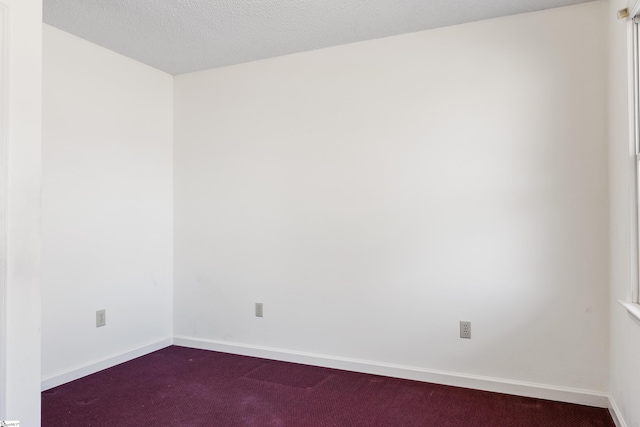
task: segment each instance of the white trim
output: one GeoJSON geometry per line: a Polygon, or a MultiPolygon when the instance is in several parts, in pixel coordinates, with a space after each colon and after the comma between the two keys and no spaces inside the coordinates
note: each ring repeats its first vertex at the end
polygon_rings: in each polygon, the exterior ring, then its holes
{"type": "Polygon", "coordinates": [[[640,305],[626,301],[622,300],[618,300],[619,304],[623,306],[629,313],[631,315],[637,319],[639,322],[640,320],[640,305]]]}
{"type": "Polygon", "coordinates": [[[619,409],[616,404],[614,399],[611,396],[609,399],[609,411],[614,422],[616,426],[617,427],[627,427],[627,425],[622,416],[619,409]]]}
{"type": "Polygon", "coordinates": [[[173,339],[171,337],[147,343],[112,354],[103,358],[98,359],[43,377],[41,383],[41,390],[44,391],[100,371],[145,355],[169,346],[173,345],[173,339]]]}
{"type": "Polygon", "coordinates": [[[640,11],[640,0],[629,0],[628,7],[629,13],[629,17],[632,18],[636,16],[640,11]]]}
{"type": "Polygon", "coordinates": [[[8,66],[9,34],[8,30],[9,22],[8,6],[0,2],[0,419],[5,419],[7,390],[6,375],[6,345],[7,325],[6,318],[7,308],[6,297],[7,275],[7,211],[8,205],[7,174],[8,118],[8,66]]]}
{"type": "MultiPolygon", "coordinates": [[[[629,166],[626,170],[629,194],[629,201],[631,208],[629,214],[629,263],[629,282],[630,286],[628,298],[633,302],[637,302],[639,297],[640,277],[638,269],[639,250],[638,227],[639,216],[638,193],[639,195],[637,164],[640,145],[639,137],[640,133],[638,118],[638,110],[640,106],[640,100],[638,96],[640,90],[638,78],[640,74],[638,68],[639,64],[638,51],[638,24],[633,20],[629,20],[627,24],[627,42],[628,86],[630,94],[628,98],[629,149],[629,166]]],[[[640,0],[637,0],[639,6],[640,0]]]]}
{"type": "Polygon", "coordinates": [[[496,378],[453,372],[434,370],[417,367],[309,353],[268,347],[234,343],[184,336],[174,336],[174,345],[241,355],[257,357],[290,362],[372,374],[488,391],[585,405],[604,408],[609,408],[609,396],[603,392],[496,378]]]}

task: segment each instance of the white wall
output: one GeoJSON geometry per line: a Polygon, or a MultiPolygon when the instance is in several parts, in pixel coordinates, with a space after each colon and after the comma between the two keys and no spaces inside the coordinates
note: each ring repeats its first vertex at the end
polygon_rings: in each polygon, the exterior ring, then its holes
{"type": "Polygon", "coordinates": [[[64,374],[92,363],[98,363],[104,359],[172,336],[172,232],[173,80],[171,76],[44,24],[43,209],[43,309],[42,365],[44,379],[51,385],[70,378],[64,374]],[[107,326],[100,328],[95,327],[95,311],[107,309],[107,326]]]}
{"type": "MultiPolygon", "coordinates": [[[[42,4],[41,0],[0,0],[1,4],[7,7],[9,20],[9,53],[8,62],[9,80],[7,144],[7,170],[0,173],[7,173],[8,187],[7,200],[7,240],[6,313],[2,309],[6,322],[6,389],[0,391],[0,398],[6,402],[6,413],[0,415],[10,419],[20,420],[23,427],[40,426],[40,187],[41,165],[41,105],[42,51],[41,28],[42,4]]],[[[2,200],[0,208],[4,209],[6,200],[2,200]]]]}
{"type": "Polygon", "coordinates": [[[606,129],[606,2],[592,3],[388,38],[178,76],[175,81],[175,335],[203,340],[264,347],[603,392],[608,389],[608,195],[606,129]],[[458,339],[458,320],[472,320],[473,339],[458,339]],[[254,302],[264,302],[264,319],[253,317],[254,302]]]}
{"type": "Polygon", "coordinates": [[[617,301],[630,299],[632,287],[637,284],[637,267],[635,231],[632,226],[634,219],[635,200],[633,144],[629,136],[628,103],[627,33],[629,24],[616,18],[616,11],[627,6],[627,0],[612,0],[609,5],[609,144],[611,249],[610,254],[611,282],[611,292],[610,393],[619,415],[628,427],[640,427],[640,366],[638,357],[640,353],[640,322],[633,320],[617,301]]]}

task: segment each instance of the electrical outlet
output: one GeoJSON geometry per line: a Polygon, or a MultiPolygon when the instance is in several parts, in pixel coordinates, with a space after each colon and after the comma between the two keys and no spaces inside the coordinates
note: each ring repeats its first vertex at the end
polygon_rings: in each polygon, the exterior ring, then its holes
{"type": "Polygon", "coordinates": [[[258,317],[263,317],[263,303],[256,303],[255,306],[255,316],[258,317]]]}
{"type": "Polygon", "coordinates": [[[470,339],[471,337],[471,322],[467,321],[460,321],[460,338],[470,339]]]}
{"type": "Polygon", "coordinates": [[[96,327],[101,327],[106,325],[106,309],[104,309],[96,311],[96,327]]]}

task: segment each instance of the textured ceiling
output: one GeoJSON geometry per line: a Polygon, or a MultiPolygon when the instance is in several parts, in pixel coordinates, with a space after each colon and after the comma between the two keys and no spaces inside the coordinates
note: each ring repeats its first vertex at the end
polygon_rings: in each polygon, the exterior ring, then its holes
{"type": "Polygon", "coordinates": [[[172,74],[179,74],[349,43],[462,23],[586,2],[590,0],[44,0],[44,22],[102,46],[172,74]]]}

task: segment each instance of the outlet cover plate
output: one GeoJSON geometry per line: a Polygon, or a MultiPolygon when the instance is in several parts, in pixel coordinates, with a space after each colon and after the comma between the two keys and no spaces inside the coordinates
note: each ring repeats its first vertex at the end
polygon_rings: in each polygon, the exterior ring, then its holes
{"type": "Polygon", "coordinates": [[[101,327],[106,325],[106,309],[104,309],[96,311],[96,327],[101,327]]]}
{"type": "Polygon", "coordinates": [[[471,322],[469,321],[460,321],[460,338],[471,339],[471,322]]]}

